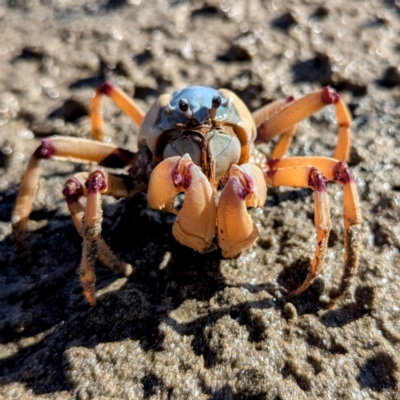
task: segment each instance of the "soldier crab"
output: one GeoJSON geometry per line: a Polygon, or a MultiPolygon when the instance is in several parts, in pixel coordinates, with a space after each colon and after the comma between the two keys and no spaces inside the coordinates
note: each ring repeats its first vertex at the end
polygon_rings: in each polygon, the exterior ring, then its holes
{"type": "Polygon", "coordinates": [[[129,276],[133,271],[132,266],[119,260],[101,236],[102,212],[102,194],[119,198],[128,198],[146,189],[149,205],[155,209],[164,210],[177,214],[172,234],[182,244],[200,252],[206,252],[219,245],[224,257],[234,257],[250,247],[258,237],[258,230],[247,211],[247,207],[263,207],[266,199],[267,186],[309,187],[314,191],[315,223],[317,233],[315,254],[304,283],[291,294],[298,295],[308,288],[322,269],[331,227],[326,184],[328,180],[342,184],[344,193],[344,258],[345,272],[342,287],[348,286],[348,279],[356,271],[359,253],[361,215],[356,187],[346,162],[349,155],[351,118],[345,105],[338,94],[328,87],[295,100],[291,98],[275,101],[252,113],[234,93],[225,89],[216,90],[205,87],[189,87],[174,93],[161,95],[144,116],[133,100],[109,83],[105,83],[96,92],[92,102],[91,113],[93,140],[62,137],[45,138],[31,157],[20,188],[12,219],[15,238],[21,243],[24,239],[32,204],[38,185],[40,160],[52,158],[83,163],[92,163],[109,168],[125,168],[126,174],[111,174],[100,168],[91,173],[78,173],[66,182],[64,193],[74,223],[83,240],[82,260],[79,270],[84,294],[91,305],[96,304],[94,266],[97,259],[113,270],[129,276]],[[334,105],[338,123],[338,139],[334,157],[284,157],[299,122],[329,104],[334,105]],[[104,95],[108,96],[140,126],[139,151],[135,153],[101,141],[103,124],[101,103],[104,95]],[[256,140],[268,141],[277,135],[281,136],[269,159],[255,148],[256,140]],[[185,193],[183,205],[179,212],[174,206],[174,197],[181,192],[185,193]],[[83,195],[86,199],[85,207],[81,202],[83,195]]]}

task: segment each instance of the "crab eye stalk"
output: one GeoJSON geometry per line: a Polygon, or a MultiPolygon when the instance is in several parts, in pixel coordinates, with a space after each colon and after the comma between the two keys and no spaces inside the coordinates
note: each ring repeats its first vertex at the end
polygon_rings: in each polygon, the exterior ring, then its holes
{"type": "Polygon", "coordinates": [[[218,108],[221,106],[222,100],[220,96],[219,95],[215,95],[212,99],[212,107],[209,111],[209,115],[211,119],[215,118],[218,108]]]}
{"type": "Polygon", "coordinates": [[[217,108],[215,109],[219,108],[222,102],[221,96],[217,95],[215,95],[214,97],[213,95],[212,104],[212,108],[217,108]]]}
{"type": "Polygon", "coordinates": [[[192,111],[190,108],[188,100],[186,98],[182,98],[179,102],[179,107],[180,109],[184,114],[187,119],[191,119],[193,115],[192,111]]]}
{"type": "Polygon", "coordinates": [[[186,112],[189,108],[189,104],[187,99],[185,98],[184,98],[179,101],[179,109],[180,107],[181,111],[186,112]]]}

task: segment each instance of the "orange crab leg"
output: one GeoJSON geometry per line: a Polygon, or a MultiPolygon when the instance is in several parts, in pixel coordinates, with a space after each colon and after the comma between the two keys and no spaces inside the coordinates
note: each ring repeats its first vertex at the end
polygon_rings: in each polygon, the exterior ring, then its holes
{"type": "Polygon", "coordinates": [[[22,180],[18,197],[13,210],[11,219],[14,239],[18,245],[22,245],[26,240],[26,229],[32,207],[33,200],[35,196],[37,189],[39,178],[39,170],[38,166],[40,158],[38,156],[35,152],[30,159],[25,173],[22,180]]]}
{"type": "Polygon", "coordinates": [[[343,185],[344,194],[343,198],[344,206],[343,214],[344,218],[345,247],[344,266],[345,270],[340,289],[330,297],[336,297],[345,292],[351,281],[351,277],[355,274],[358,264],[360,241],[361,214],[358,195],[355,183],[346,164],[332,158],[316,157],[309,157],[299,158],[295,157],[278,160],[271,160],[268,164],[269,168],[266,173],[266,181],[272,186],[310,187],[314,190],[315,208],[315,222],[317,229],[317,249],[308,276],[302,285],[291,294],[295,296],[300,294],[311,284],[322,268],[324,256],[326,252],[326,241],[328,237],[330,228],[328,204],[324,179],[333,180],[343,185]],[[317,170],[323,178],[312,177],[317,170]]]}
{"type": "Polygon", "coordinates": [[[95,263],[98,257],[97,250],[96,240],[100,233],[101,229],[103,211],[101,205],[101,192],[106,190],[107,184],[107,179],[104,171],[99,170],[92,173],[87,183],[87,198],[83,230],[83,243],[81,264],[78,271],[84,295],[88,301],[92,306],[96,304],[94,293],[95,289],[95,263]]]}
{"type": "Polygon", "coordinates": [[[291,102],[295,100],[292,96],[285,99],[279,99],[272,102],[258,109],[251,114],[255,122],[256,126],[261,128],[264,123],[269,119],[280,111],[287,106],[291,102]]]}
{"type": "Polygon", "coordinates": [[[25,240],[25,233],[34,198],[37,190],[39,178],[39,164],[42,159],[51,159],[64,160],[85,163],[96,163],[107,166],[121,167],[132,164],[137,156],[133,153],[110,144],[95,142],[91,140],[73,138],[55,137],[43,139],[41,144],[30,158],[26,171],[22,180],[18,197],[12,214],[13,234],[15,239],[20,243],[25,240]]]}
{"type": "Polygon", "coordinates": [[[281,158],[285,155],[289,148],[292,142],[292,140],[297,128],[297,124],[293,125],[293,126],[283,133],[280,139],[272,151],[270,157],[274,159],[277,158],[281,158]]]}
{"type": "MultiPolygon", "coordinates": [[[[295,126],[302,120],[310,116],[330,104],[334,104],[338,125],[338,141],[333,157],[340,161],[347,161],[350,149],[350,136],[351,116],[345,104],[339,95],[328,86],[318,91],[309,94],[295,101],[290,98],[286,100],[286,104],[279,110],[269,118],[262,120],[263,113],[262,109],[253,113],[258,130],[259,135],[263,140],[268,141],[277,135],[284,134],[286,137],[280,145],[279,149],[273,151],[272,158],[281,158],[285,153],[290,143],[290,138],[294,133],[293,126],[295,126]],[[287,133],[292,129],[292,134],[287,133]]],[[[271,107],[268,104],[266,108],[271,107]]]]}
{"type": "Polygon", "coordinates": [[[218,243],[222,251],[223,257],[234,257],[251,246],[258,237],[258,230],[247,211],[247,207],[261,207],[265,205],[267,188],[262,171],[256,166],[252,164],[244,164],[240,166],[232,165],[227,182],[221,194],[218,205],[217,223],[218,243]]]}
{"type": "Polygon", "coordinates": [[[194,164],[189,155],[180,156],[167,158],[155,167],[151,175],[148,190],[148,201],[150,206],[155,209],[162,209],[177,214],[176,220],[173,226],[173,234],[178,242],[195,250],[200,252],[204,252],[208,251],[214,247],[212,242],[216,232],[216,215],[215,192],[206,177],[198,166],[194,164]],[[182,208],[179,212],[174,208],[173,202],[175,195],[183,191],[185,192],[185,199],[182,208]]]}
{"type": "MultiPolygon", "coordinates": [[[[346,164],[333,158],[323,157],[292,157],[276,160],[272,160],[268,161],[268,168],[266,177],[267,183],[274,187],[279,186],[286,186],[301,187],[301,185],[289,184],[280,177],[281,176],[275,172],[280,169],[293,168],[301,166],[312,166],[320,170],[327,179],[335,181],[343,185],[344,195],[344,206],[345,228],[349,228],[350,224],[357,224],[361,223],[361,214],[359,200],[356,185],[346,164]]],[[[293,174],[291,179],[295,184],[298,179],[302,179],[300,174],[293,174]]]]}
{"type": "MultiPolygon", "coordinates": [[[[258,135],[255,143],[260,143],[265,142],[267,134],[265,131],[265,121],[271,118],[276,114],[283,109],[288,106],[288,104],[294,101],[294,98],[292,96],[285,99],[280,99],[273,102],[255,111],[252,115],[255,122],[258,127],[258,135]]],[[[270,158],[280,158],[284,156],[290,146],[293,137],[297,128],[297,124],[294,124],[281,134],[282,135],[275,147],[273,149],[270,158]]]]}
{"type": "Polygon", "coordinates": [[[78,173],[67,181],[63,190],[63,193],[66,199],[67,205],[72,219],[76,229],[82,238],[83,236],[83,226],[82,222],[84,217],[84,213],[85,211],[84,207],[80,201],[80,198],[87,195],[87,190],[84,183],[88,180],[89,173],[78,173]]]}
{"type": "Polygon", "coordinates": [[[130,97],[120,89],[114,86],[110,82],[106,82],[97,89],[92,100],[90,115],[91,113],[92,132],[93,138],[100,141],[103,137],[103,126],[104,124],[102,112],[102,100],[105,94],[112,99],[116,105],[138,125],[142,124],[144,118],[144,114],[130,97]]]}
{"type": "Polygon", "coordinates": [[[322,270],[327,249],[327,245],[331,226],[328,199],[325,182],[325,178],[319,170],[315,168],[307,166],[298,166],[300,167],[282,168],[278,169],[273,172],[273,178],[274,186],[309,187],[314,191],[314,206],[315,204],[314,221],[317,232],[315,253],[306,278],[301,286],[291,293],[291,296],[297,296],[306,290],[313,282],[322,270]]]}
{"type": "Polygon", "coordinates": [[[120,261],[105,242],[101,235],[102,212],[101,197],[102,194],[109,195],[115,197],[129,197],[133,192],[127,188],[122,178],[107,174],[102,170],[97,170],[88,177],[88,173],[81,173],[76,175],[68,180],[63,191],[73,220],[77,230],[83,238],[82,258],[79,270],[80,279],[85,296],[91,305],[96,305],[94,293],[95,285],[95,271],[94,269],[97,258],[105,265],[115,272],[128,276],[135,272],[131,264],[120,261]],[[86,209],[83,206],[80,201],[81,196],[87,196],[86,209]]]}

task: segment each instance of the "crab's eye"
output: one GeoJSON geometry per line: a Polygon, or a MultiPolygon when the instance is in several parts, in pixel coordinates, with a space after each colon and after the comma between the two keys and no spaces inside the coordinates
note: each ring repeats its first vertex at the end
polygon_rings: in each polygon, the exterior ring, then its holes
{"type": "Polygon", "coordinates": [[[189,107],[189,103],[187,99],[186,98],[182,98],[179,102],[179,106],[180,110],[184,112],[188,111],[189,107]]]}
{"type": "Polygon", "coordinates": [[[212,99],[212,108],[219,108],[221,106],[222,100],[220,96],[219,95],[215,95],[212,99]]]}
{"type": "Polygon", "coordinates": [[[188,100],[186,98],[182,98],[179,102],[179,107],[180,109],[183,113],[186,119],[191,119],[193,118],[193,113],[191,109],[190,108],[188,100]]]}
{"type": "Polygon", "coordinates": [[[209,108],[209,117],[213,120],[216,116],[218,108],[221,106],[222,101],[221,96],[217,95],[214,95],[212,99],[212,106],[210,110],[209,108]]]}

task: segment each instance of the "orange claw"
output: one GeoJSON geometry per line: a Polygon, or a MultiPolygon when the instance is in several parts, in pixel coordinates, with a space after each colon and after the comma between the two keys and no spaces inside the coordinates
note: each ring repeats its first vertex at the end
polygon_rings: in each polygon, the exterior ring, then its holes
{"type": "Polygon", "coordinates": [[[267,189],[265,180],[261,169],[254,165],[250,164],[244,164],[240,166],[232,165],[227,182],[221,194],[218,206],[217,222],[218,228],[218,242],[224,257],[234,257],[240,254],[244,250],[250,247],[258,237],[258,230],[247,211],[247,207],[252,207],[263,206],[266,200],[266,195],[267,189]]]}
{"type": "Polygon", "coordinates": [[[195,165],[188,154],[181,157],[178,156],[167,158],[157,165],[151,175],[148,190],[148,201],[150,206],[155,209],[161,209],[178,214],[173,227],[173,234],[178,242],[195,250],[201,252],[205,252],[214,249],[212,241],[216,233],[216,215],[215,192],[206,177],[198,166],[195,165]],[[176,210],[173,204],[174,197],[183,190],[185,193],[185,199],[181,210],[176,210]]]}

